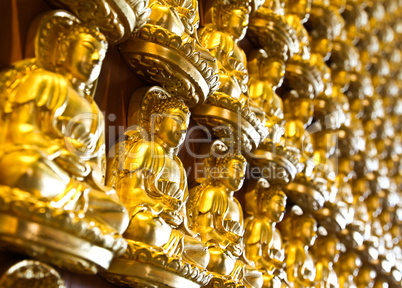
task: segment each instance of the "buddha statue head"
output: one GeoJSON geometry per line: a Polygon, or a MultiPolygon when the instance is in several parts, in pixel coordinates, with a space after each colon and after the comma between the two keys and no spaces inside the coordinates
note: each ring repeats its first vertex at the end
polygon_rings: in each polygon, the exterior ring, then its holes
{"type": "Polygon", "coordinates": [[[355,279],[355,281],[356,287],[361,288],[371,288],[374,286],[374,282],[377,275],[376,271],[375,270],[372,266],[368,265],[363,265],[359,270],[358,275],[355,279]]]}
{"type": "Polygon", "coordinates": [[[39,27],[35,45],[35,53],[40,66],[47,70],[62,74],[74,87],[82,89],[82,85],[90,84],[98,78],[103,60],[107,49],[107,44],[105,36],[95,27],[83,25],[80,21],[70,14],[65,13],[60,11],[55,13],[54,21],[41,21],[42,27],[39,27]]]}
{"type": "Polygon", "coordinates": [[[177,97],[160,97],[157,87],[154,92],[148,92],[142,101],[141,108],[140,124],[151,137],[160,144],[168,151],[172,149],[176,149],[184,142],[190,117],[190,111],[182,99],[177,97]]]}
{"type": "Polygon", "coordinates": [[[361,66],[358,50],[354,46],[350,41],[344,41],[337,40],[333,42],[333,48],[330,57],[327,62],[332,71],[332,77],[333,83],[340,86],[341,88],[346,89],[348,84],[349,77],[347,76],[349,71],[359,71],[361,66]]]}
{"type": "Polygon", "coordinates": [[[261,49],[251,51],[248,60],[248,70],[250,77],[256,77],[271,84],[274,89],[282,85],[285,73],[285,67],[286,67],[284,59],[279,57],[275,57],[275,55],[268,54],[267,52],[261,49]]]}
{"type": "MultiPolygon", "coordinates": [[[[316,231],[317,233],[317,223],[315,219],[311,215],[297,210],[293,211],[293,209],[290,216],[291,221],[290,222],[291,224],[292,234],[294,238],[302,242],[305,248],[314,244],[317,236],[316,231]]],[[[282,233],[282,228],[281,231],[282,233]]]]}
{"type": "Polygon", "coordinates": [[[325,235],[319,235],[311,249],[315,257],[319,258],[318,257],[327,259],[331,262],[336,262],[339,256],[340,250],[340,242],[338,238],[333,234],[327,234],[325,235]]]}
{"type": "Polygon", "coordinates": [[[385,15],[385,9],[383,4],[382,1],[370,0],[365,2],[366,4],[365,10],[367,14],[370,26],[370,30],[374,29],[377,23],[381,22],[384,19],[385,15]]]}
{"type": "Polygon", "coordinates": [[[250,1],[246,0],[231,0],[229,1],[219,0],[214,2],[211,13],[212,20],[217,26],[219,30],[228,34],[236,41],[242,40],[246,34],[249,21],[249,16],[251,12],[250,1]]]}
{"type": "Polygon", "coordinates": [[[264,215],[270,223],[275,223],[280,222],[283,218],[285,212],[287,196],[278,186],[272,186],[267,188],[265,187],[260,187],[256,192],[256,202],[258,214],[264,215]]]}
{"type": "Polygon", "coordinates": [[[294,54],[299,52],[299,41],[297,33],[295,29],[287,23],[285,18],[278,15],[273,11],[269,9],[262,9],[259,11],[250,18],[250,23],[247,34],[247,38],[257,47],[262,47],[266,52],[269,58],[278,58],[285,62],[289,59],[293,57],[294,54]]]}
{"type": "Polygon", "coordinates": [[[369,31],[362,31],[359,33],[359,37],[356,46],[358,48],[360,55],[360,59],[363,64],[368,68],[369,68],[371,61],[371,57],[376,54],[379,50],[379,42],[378,37],[371,32],[369,31]]]}
{"type": "Polygon", "coordinates": [[[210,155],[206,162],[208,179],[212,181],[213,184],[217,185],[221,184],[228,191],[234,192],[238,191],[242,187],[245,177],[245,171],[247,166],[247,162],[244,156],[238,151],[233,149],[233,147],[230,148],[220,141],[216,140],[210,150],[210,155]]]}
{"type": "Polygon", "coordinates": [[[364,8],[364,4],[358,1],[352,1],[348,0],[345,9],[342,13],[342,16],[345,20],[345,28],[347,32],[347,38],[354,42],[358,39],[359,30],[366,29],[369,23],[368,16],[364,8]]]}

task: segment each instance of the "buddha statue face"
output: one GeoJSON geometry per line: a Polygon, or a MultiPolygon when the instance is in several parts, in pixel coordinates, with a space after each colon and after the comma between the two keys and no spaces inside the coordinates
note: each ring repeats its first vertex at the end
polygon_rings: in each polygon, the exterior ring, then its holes
{"type": "Polygon", "coordinates": [[[246,34],[249,21],[249,14],[245,11],[241,9],[236,8],[225,12],[223,12],[222,21],[222,27],[224,32],[226,32],[231,35],[233,39],[238,40],[242,40],[246,34]]]}
{"type": "Polygon", "coordinates": [[[180,109],[178,108],[170,108],[165,115],[165,113],[157,117],[156,121],[155,119],[154,135],[160,139],[170,148],[177,148],[183,143],[185,139],[189,121],[189,115],[180,109]]]}
{"type": "Polygon", "coordinates": [[[280,222],[283,218],[285,212],[286,204],[286,196],[283,192],[275,193],[275,191],[273,195],[267,195],[267,197],[262,197],[262,198],[259,204],[261,213],[274,222],[280,222]]]}
{"type": "Polygon", "coordinates": [[[101,65],[105,55],[107,47],[105,42],[104,42],[90,34],[86,33],[72,33],[67,37],[68,41],[63,41],[60,46],[60,59],[61,65],[66,72],[79,82],[88,84],[97,79],[100,73],[101,65]]]}
{"type": "Polygon", "coordinates": [[[238,159],[231,159],[225,166],[220,168],[221,172],[221,176],[220,181],[228,190],[236,192],[237,191],[242,187],[244,180],[245,176],[245,172],[247,163],[238,159]]]}
{"type": "Polygon", "coordinates": [[[317,224],[316,223],[313,219],[305,220],[301,228],[302,232],[302,237],[303,241],[305,244],[310,246],[314,244],[316,237],[317,224]]]}
{"type": "Polygon", "coordinates": [[[317,236],[316,234],[317,228],[317,224],[313,217],[306,215],[298,215],[300,216],[296,216],[296,218],[292,225],[292,229],[295,234],[294,234],[298,239],[302,241],[305,246],[309,246],[313,245],[317,236]]]}

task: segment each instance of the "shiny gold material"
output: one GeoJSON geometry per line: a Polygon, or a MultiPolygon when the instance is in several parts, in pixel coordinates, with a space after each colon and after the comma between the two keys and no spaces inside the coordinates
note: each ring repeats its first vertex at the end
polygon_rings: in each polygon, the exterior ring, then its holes
{"type": "Polygon", "coordinates": [[[95,273],[97,266],[107,269],[113,256],[125,252],[125,242],[119,234],[124,232],[128,223],[127,211],[117,198],[115,191],[102,184],[102,168],[105,158],[103,117],[94,101],[85,92],[86,85],[97,79],[107,46],[104,36],[95,27],[87,27],[70,14],[58,11],[46,14],[40,22],[35,44],[36,58],[19,62],[1,74],[1,128],[2,142],[0,156],[0,192],[0,236],[2,245],[51,262],[57,265],[81,272],[95,273]]]}
{"type": "Polygon", "coordinates": [[[218,75],[216,74],[217,66],[217,61],[197,40],[196,33],[199,23],[198,1],[188,0],[179,2],[170,0],[164,1],[153,0],[148,3],[152,11],[147,24],[138,31],[127,41],[120,45],[120,50],[128,65],[141,77],[147,82],[160,85],[173,95],[183,98],[190,107],[198,103],[202,103],[217,90],[220,84],[218,75]]]}
{"type": "Polygon", "coordinates": [[[29,260],[24,260],[9,268],[3,275],[0,279],[0,286],[6,288],[19,288],[26,287],[49,288],[66,288],[65,284],[56,270],[49,266],[39,261],[29,260]]]}
{"type": "Polygon", "coordinates": [[[114,160],[110,163],[107,173],[107,183],[115,188],[121,200],[128,209],[130,217],[130,224],[123,236],[128,240],[128,251],[122,256],[113,261],[108,272],[104,274],[105,278],[113,282],[124,283],[131,285],[157,285],[163,287],[175,287],[179,284],[193,287],[197,287],[207,284],[210,278],[204,269],[209,263],[208,249],[200,241],[193,237],[187,226],[186,203],[188,195],[186,173],[180,160],[177,156],[177,149],[183,142],[186,135],[190,114],[189,110],[182,99],[170,95],[158,86],[140,91],[143,95],[141,106],[140,124],[143,131],[130,131],[125,134],[125,139],[116,145],[111,151],[115,153],[114,160]]]}
{"type": "Polygon", "coordinates": [[[293,209],[290,213],[285,215],[285,219],[280,223],[279,228],[285,241],[285,258],[287,278],[293,285],[293,287],[313,287],[315,278],[316,272],[312,255],[308,250],[311,245],[313,245],[316,238],[317,224],[312,216],[305,214],[299,215],[297,209],[293,209]]]}
{"type": "Polygon", "coordinates": [[[246,209],[251,216],[246,219],[246,227],[244,237],[245,251],[246,257],[255,263],[257,269],[263,272],[263,276],[264,282],[263,287],[274,287],[275,283],[280,283],[287,279],[283,279],[282,269],[284,265],[284,253],[282,245],[281,237],[275,226],[277,222],[281,221],[284,215],[287,197],[284,192],[276,187],[269,187],[267,180],[261,178],[257,183],[255,188],[246,194],[246,209]]]}
{"type": "Polygon", "coordinates": [[[348,251],[344,253],[341,253],[340,257],[338,261],[335,265],[335,270],[337,274],[339,281],[339,287],[341,288],[350,287],[354,287],[355,283],[354,279],[358,274],[359,269],[361,265],[361,260],[356,252],[352,251],[348,251]]]}
{"type": "Polygon", "coordinates": [[[245,36],[251,10],[249,1],[218,0],[213,2],[205,17],[208,24],[197,32],[200,41],[211,53],[217,60],[221,84],[216,92],[202,105],[193,110],[193,116],[195,121],[200,124],[209,127],[216,137],[220,138],[228,144],[233,142],[233,136],[245,152],[257,148],[267,135],[267,130],[264,126],[264,119],[261,119],[261,109],[248,98],[248,82],[247,61],[245,53],[238,44],[245,36]]]}
{"type": "Polygon", "coordinates": [[[337,274],[333,269],[333,263],[338,260],[340,247],[339,243],[339,239],[333,234],[326,235],[319,235],[316,240],[314,244],[311,248],[314,259],[316,269],[315,282],[316,282],[315,287],[337,287],[339,286],[337,274]]]}
{"type": "Polygon", "coordinates": [[[84,0],[47,0],[52,6],[70,11],[79,19],[85,23],[97,26],[106,37],[109,44],[115,44],[127,40],[133,31],[135,31],[142,27],[147,21],[151,10],[147,8],[148,0],[93,0],[89,2],[84,0]]]}
{"type": "Polygon", "coordinates": [[[243,242],[244,226],[244,221],[242,208],[236,198],[234,198],[234,193],[242,187],[247,163],[245,158],[238,152],[232,152],[222,141],[217,141],[212,146],[210,152],[210,156],[206,161],[207,177],[201,184],[190,191],[190,199],[187,205],[187,209],[190,227],[201,236],[201,241],[208,246],[210,258],[207,269],[213,273],[214,277],[208,287],[225,287],[223,285],[243,285],[246,287],[260,288],[262,284],[262,277],[260,272],[252,267],[248,260],[243,256],[244,250],[243,242]]]}

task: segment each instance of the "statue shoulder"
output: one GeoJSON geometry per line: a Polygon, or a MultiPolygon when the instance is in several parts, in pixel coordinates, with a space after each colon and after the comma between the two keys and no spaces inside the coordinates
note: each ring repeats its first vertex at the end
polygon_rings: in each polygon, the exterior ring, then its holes
{"type": "Polygon", "coordinates": [[[152,141],[149,141],[145,139],[141,139],[130,144],[126,147],[127,151],[125,158],[125,162],[124,169],[126,169],[133,172],[140,169],[152,173],[158,173],[157,171],[162,169],[164,165],[165,159],[165,154],[163,148],[158,144],[152,141]]]}
{"type": "Polygon", "coordinates": [[[228,208],[228,200],[227,196],[224,191],[218,187],[211,185],[207,185],[200,193],[200,197],[198,205],[198,209],[200,213],[206,213],[211,212],[218,215],[223,215],[227,212],[228,208]]]}
{"type": "Polygon", "coordinates": [[[38,67],[37,63],[35,59],[28,59],[16,63],[7,70],[1,73],[0,92],[4,104],[8,103],[8,108],[11,109],[13,105],[23,104],[34,100],[38,106],[45,108],[48,110],[54,110],[61,106],[66,101],[68,93],[68,84],[65,78],[61,75],[38,67]]]}
{"type": "Polygon", "coordinates": [[[232,38],[227,34],[220,31],[216,29],[215,25],[211,24],[208,24],[203,28],[199,30],[198,36],[202,45],[209,50],[214,49],[219,47],[219,50],[223,50],[225,52],[230,52],[234,50],[235,46],[235,44],[232,38]]]}
{"type": "Polygon", "coordinates": [[[141,131],[136,130],[134,131],[128,131],[122,135],[122,139],[109,150],[109,159],[113,159],[112,161],[108,161],[108,166],[106,176],[107,182],[110,186],[114,182],[117,175],[122,172],[134,173],[142,169],[144,173],[157,174],[161,171],[164,165],[164,155],[163,148],[159,145],[143,138],[141,131]]]}
{"type": "Polygon", "coordinates": [[[246,244],[258,244],[256,243],[264,244],[268,244],[271,242],[272,238],[272,227],[267,221],[260,217],[255,217],[257,218],[249,219],[247,222],[246,230],[245,231],[244,240],[246,244]]]}

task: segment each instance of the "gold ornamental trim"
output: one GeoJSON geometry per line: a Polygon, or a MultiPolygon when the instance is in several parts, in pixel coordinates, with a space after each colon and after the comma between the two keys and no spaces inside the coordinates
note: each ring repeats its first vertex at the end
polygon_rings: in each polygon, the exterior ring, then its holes
{"type": "Polygon", "coordinates": [[[116,44],[127,40],[133,32],[137,30],[145,24],[149,16],[151,11],[148,7],[148,0],[93,0],[89,1],[85,0],[47,0],[52,6],[70,11],[79,19],[86,24],[97,26],[106,37],[110,44],[116,44]]]}
{"type": "Polygon", "coordinates": [[[123,57],[135,73],[144,81],[153,83],[162,86],[168,93],[182,98],[190,108],[198,103],[204,103],[208,96],[212,94],[218,89],[220,84],[218,74],[215,73],[213,66],[204,59],[200,52],[196,51],[196,45],[192,42],[185,42],[176,34],[165,29],[146,24],[126,42],[120,45],[120,50],[123,57]]]}
{"type": "Polygon", "coordinates": [[[322,208],[325,202],[325,199],[321,192],[316,189],[316,188],[306,185],[306,183],[299,183],[295,182],[289,183],[284,189],[287,195],[298,205],[305,209],[312,211],[317,211],[322,208]]]}
{"type": "MultiPolygon", "coordinates": [[[[234,140],[235,142],[240,141],[241,148],[246,151],[254,150],[263,141],[266,136],[259,128],[266,128],[261,124],[253,123],[258,125],[257,127],[248,121],[248,119],[242,115],[228,109],[210,104],[205,104],[192,109],[192,118],[198,123],[212,128],[213,133],[224,142],[234,140]]],[[[250,116],[255,116],[254,112],[250,112],[252,115],[250,116]]],[[[231,143],[224,143],[228,145],[231,143]]]]}
{"type": "Polygon", "coordinates": [[[107,249],[94,245],[90,242],[74,236],[58,229],[41,224],[26,220],[20,219],[14,216],[0,214],[0,247],[17,251],[22,251],[31,256],[46,261],[52,258],[52,262],[58,266],[80,273],[96,273],[96,265],[107,269],[113,257],[113,253],[107,249]]]}
{"type": "Polygon", "coordinates": [[[206,270],[185,262],[175,257],[169,257],[161,251],[157,251],[157,247],[153,247],[130,240],[128,240],[128,248],[125,254],[113,260],[108,271],[101,274],[103,278],[112,283],[128,285],[132,287],[138,287],[135,285],[143,285],[140,287],[154,287],[173,288],[177,287],[196,288],[202,287],[208,284],[213,275],[206,270]]]}

